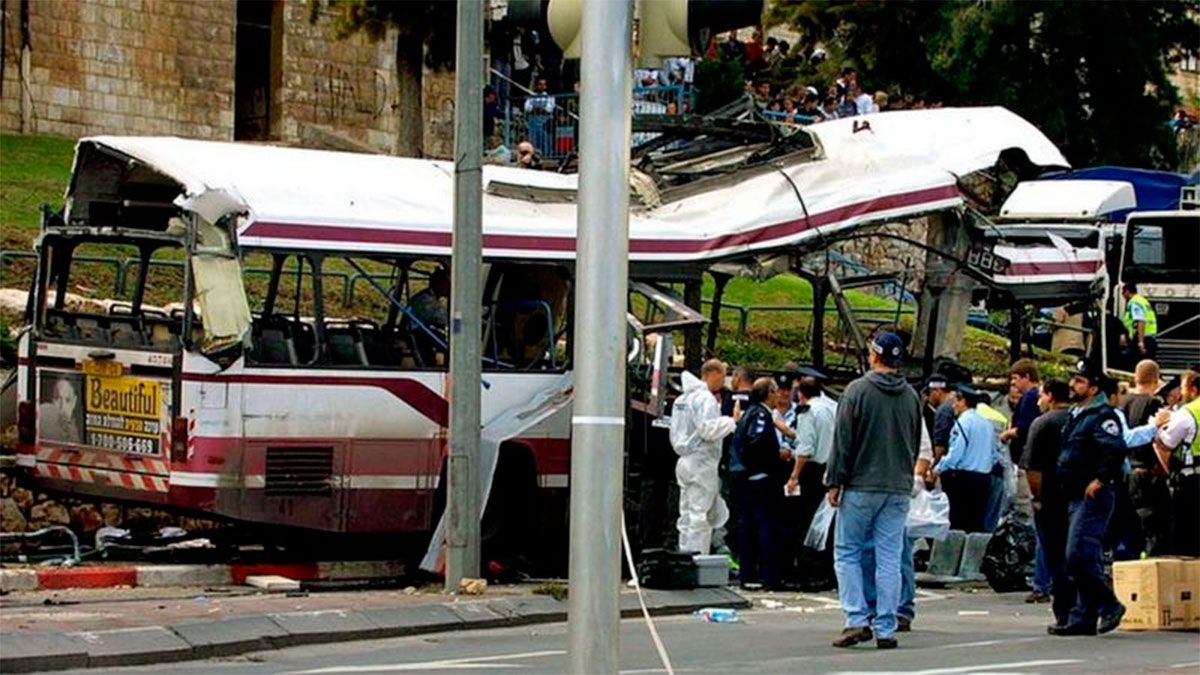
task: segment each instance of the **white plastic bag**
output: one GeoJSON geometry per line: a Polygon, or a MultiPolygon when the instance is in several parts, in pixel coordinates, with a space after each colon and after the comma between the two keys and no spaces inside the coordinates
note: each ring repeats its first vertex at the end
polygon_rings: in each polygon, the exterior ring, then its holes
{"type": "Polygon", "coordinates": [[[906,535],[910,538],[923,538],[927,537],[939,540],[945,539],[950,529],[950,503],[946,494],[939,489],[933,490],[922,490],[912,497],[908,517],[906,523],[906,535]]]}
{"type": "Polygon", "coordinates": [[[828,540],[828,535],[837,510],[829,504],[828,500],[823,499],[813,517],[804,542],[805,546],[820,551],[824,551],[828,540]]]}

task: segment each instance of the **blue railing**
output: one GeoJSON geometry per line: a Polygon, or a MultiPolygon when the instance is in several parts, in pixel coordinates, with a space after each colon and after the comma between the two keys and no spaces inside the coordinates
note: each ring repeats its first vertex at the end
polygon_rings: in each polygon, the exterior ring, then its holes
{"type": "MultiPolygon", "coordinates": [[[[497,132],[503,145],[511,152],[522,141],[530,141],[542,159],[563,159],[576,152],[578,146],[579,104],[578,94],[540,94],[531,92],[510,96],[507,102],[502,102],[501,118],[497,120],[497,132]]],[[[632,114],[682,114],[693,109],[696,92],[682,85],[634,88],[632,114]]],[[[634,134],[633,143],[637,144],[653,138],[654,134],[634,134]]]]}

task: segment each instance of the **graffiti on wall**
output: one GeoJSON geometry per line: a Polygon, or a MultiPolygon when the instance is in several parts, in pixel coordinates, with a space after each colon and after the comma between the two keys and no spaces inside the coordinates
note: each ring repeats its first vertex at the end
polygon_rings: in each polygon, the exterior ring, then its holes
{"type": "Polygon", "coordinates": [[[344,121],[353,116],[367,116],[373,119],[379,118],[388,109],[389,86],[386,78],[376,70],[369,68],[350,68],[337,64],[324,63],[319,65],[314,77],[315,118],[319,121],[330,123],[344,121]]]}

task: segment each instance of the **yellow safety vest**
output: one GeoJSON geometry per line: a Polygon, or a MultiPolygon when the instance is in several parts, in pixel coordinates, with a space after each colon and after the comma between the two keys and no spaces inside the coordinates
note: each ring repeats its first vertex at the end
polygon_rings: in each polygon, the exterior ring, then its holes
{"type": "Polygon", "coordinates": [[[1190,454],[1194,458],[1200,458],[1200,398],[1197,398],[1185,405],[1182,409],[1191,414],[1196,425],[1196,432],[1190,441],[1186,439],[1175,448],[1173,455],[1180,460],[1184,462],[1186,455],[1190,454]]]}
{"type": "Polygon", "coordinates": [[[1156,315],[1150,303],[1144,296],[1138,294],[1133,296],[1127,301],[1123,322],[1126,328],[1127,334],[1131,337],[1136,337],[1135,323],[1130,310],[1131,306],[1138,305],[1142,307],[1145,319],[1144,322],[1144,336],[1154,336],[1157,332],[1157,322],[1156,315]]]}

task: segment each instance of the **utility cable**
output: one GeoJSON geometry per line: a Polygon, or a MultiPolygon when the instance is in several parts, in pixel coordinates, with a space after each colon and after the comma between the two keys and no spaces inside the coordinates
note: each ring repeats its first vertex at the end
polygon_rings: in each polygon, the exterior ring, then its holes
{"type": "Polygon", "coordinates": [[[638,598],[639,604],[653,642],[667,675],[674,675],[674,671],[668,654],[647,607],[639,580],[632,552],[624,516],[622,513],[621,522],[621,527],[623,547],[627,564],[630,570],[632,582],[638,598]]]}

